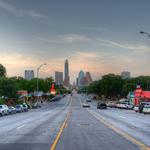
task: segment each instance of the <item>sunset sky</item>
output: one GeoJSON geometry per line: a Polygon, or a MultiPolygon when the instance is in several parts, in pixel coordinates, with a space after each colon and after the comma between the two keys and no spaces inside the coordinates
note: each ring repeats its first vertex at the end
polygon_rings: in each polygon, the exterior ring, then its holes
{"type": "Polygon", "coordinates": [[[47,77],[53,75],[55,71],[63,71],[65,59],[68,59],[70,64],[70,71],[71,81],[74,81],[78,73],[81,69],[85,71],[90,71],[94,79],[96,79],[101,75],[108,73],[120,74],[122,71],[127,70],[131,72],[132,76],[145,75],[150,75],[150,38],[138,32],[142,30],[150,33],[150,0],[0,0],[0,63],[6,67],[8,76],[24,76],[24,69],[36,69],[41,63],[47,63],[47,66],[42,67],[40,74],[41,77],[47,77]]]}

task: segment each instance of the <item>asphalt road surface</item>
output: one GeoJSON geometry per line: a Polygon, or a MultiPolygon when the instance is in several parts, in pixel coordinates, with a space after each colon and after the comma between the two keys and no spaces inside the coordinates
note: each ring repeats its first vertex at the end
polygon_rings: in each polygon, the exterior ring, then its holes
{"type": "Polygon", "coordinates": [[[105,110],[97,110],[95,102],[90,102],[91,108],[83,108],[82,103],[86,98],[82,96],[77,94],[72,95],[74,96],[67,96],[59,101],[46,104],[41,108],[24,113],[2,117],[0,119],[0,150],[11,150],[9,149],[18,150],[79,150],[138,150],[140,149],[147,150],[149,149],[150,129],[149,115],[142,116],[131,111],[111,109],[105,110]]]}

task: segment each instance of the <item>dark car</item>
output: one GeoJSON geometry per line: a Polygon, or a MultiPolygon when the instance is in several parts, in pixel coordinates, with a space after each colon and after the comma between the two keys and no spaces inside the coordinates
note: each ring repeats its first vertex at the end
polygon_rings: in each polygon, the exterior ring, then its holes
{"type": "Polygon", "coordinates": [[[23,106],[23,111],[26,112],[28,111],[28,106],[25,104],[21,105],[23,106]]]}
{"type": "Polygon", "coordinates": [[[91,100],[92,99],[88,98],[87,97],[86,102],[91,102],[91,100]]]}
{"type": "Polygon", "coordinates": [[[52,101],[59,101],[62,97],[62,95],[57,95],[50,100],[52,101]]]}
{"type": "Polygon", "coordinates": [[[139,106],[139,113],[143,113],[143,109],[145,105],[150,104],[147,102],[141,102],[139,106]]]}
{"type": "Polygon", "coordinates": [[[145,103],[143,103],[143,102],[139,104],[139,113],[143,113],[143,110],[145,103]]]}
{"type": "Polygon", "coordinates": [[[106,103],[98,103],[97,105],[97,109],[107,109],[107,107],[106,103]]]}
{"type": "Polygon", "coordinates": [[[12,106],[7,107],[9,108],[9,114],[16,114],[16,108],[12,106]]]}

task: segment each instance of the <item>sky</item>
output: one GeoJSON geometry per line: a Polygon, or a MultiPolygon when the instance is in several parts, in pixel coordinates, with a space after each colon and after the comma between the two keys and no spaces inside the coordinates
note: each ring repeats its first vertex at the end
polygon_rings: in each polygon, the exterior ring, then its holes
{"type": "Polygon", "coordinates": [[[72,82],[75,80],[80,70],[88,71],[91,72],[93,79],[97,79],[104,74],[110,73],[121,74],[122,71],[130,71],[132,76],[146,75],[150,75],[150,70],[149,66],[150,62],[150,38],[143,34],[139,34],[140,31],[144,31],[150,33],[150,8],[149,10],[150,0],[62,0],[0,0],[0,63],[6,67],[8,76],[24,76],[24,69],[32,69],[36,71],[37,67],[41,64],[46,63],[47,65],[40,69],[40,77],[46,77],[53,76],[55,71],[64,71],[64,65],[65,59],[69,59],[70,77],[72,82]]]}

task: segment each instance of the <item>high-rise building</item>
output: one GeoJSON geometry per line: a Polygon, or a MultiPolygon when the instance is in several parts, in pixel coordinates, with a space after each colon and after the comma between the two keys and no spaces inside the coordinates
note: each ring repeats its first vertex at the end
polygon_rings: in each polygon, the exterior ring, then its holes
{"type": "Polygon", "coordinates": [[[24,75],[26,80],[30,80],[34,78],[34,70],[25,70],[24,75]]]}
{"type": "Polygon", "coordinates": [[[81,85],[79,86],[83,86],[81,87],[86,86],[88,85],[86,76],[83,76],[81,80],[81,85]]]}
{"type": "Polygon", "coordinates": [[[92,78],[90,74],[90,72],[86,72],[86,74],[83,74],[85,73],[81,70],[79,73],[77,80],[77,87],[79,88],[83,88],[81,87],[88,86],[91,82],[92,84],[92,78]]]}
{"type": "Polygon", "coordinates": [[[64,70],[64,86],[69,87],[70,83],[69,72],[69,64],[68,60],[65,61],[64,70]]]}
{"type": "Polygon", "coordinates": [[[87,84],[88,86],[91,82],[92,84],[92,78],[90,72],[86,72],[86,76],[87,84]]]}
{"type": "Polygon", "coordinates": [[[131,78],[131,73],[127,71],[123,71],[121,74],[122,79],[126,79],[131,78]]]}
{"type": "Polygon", "coordinates": [[[55,83],[58,85],[63,85],[63,72],[60,72],[56,71],[55,74],[55,83]]]}
{"type": "Polygon", "coordinates": [[[76,81],[76,85],[78,88],[79,84],[79,80],[77,76],[76,81]]]}
{"type": "Polygon", "coordinates": [[[83,85],[84,72],[82,70],[79,72],[78,79],[78,87],[84,86],[83,85]]]}

